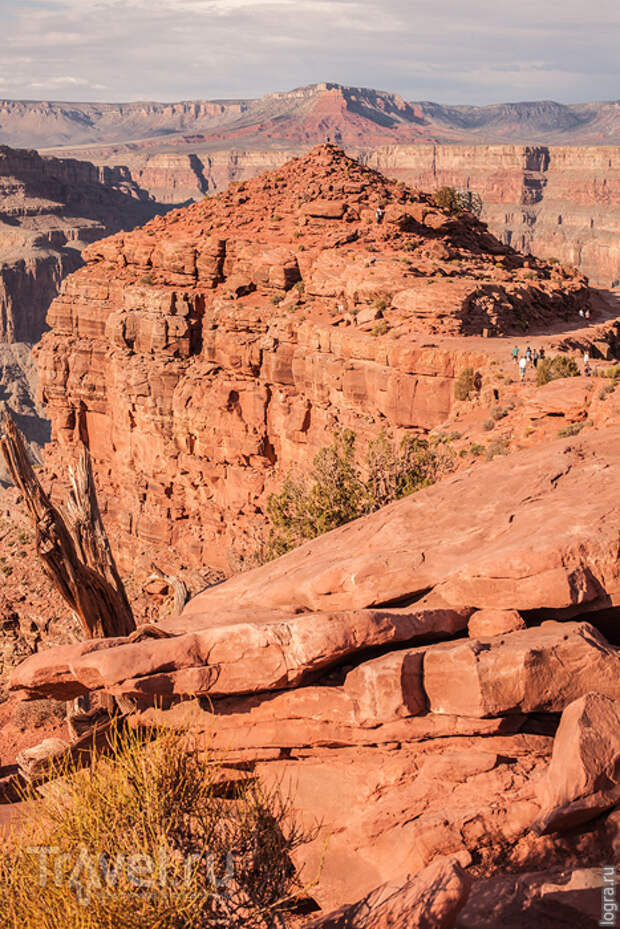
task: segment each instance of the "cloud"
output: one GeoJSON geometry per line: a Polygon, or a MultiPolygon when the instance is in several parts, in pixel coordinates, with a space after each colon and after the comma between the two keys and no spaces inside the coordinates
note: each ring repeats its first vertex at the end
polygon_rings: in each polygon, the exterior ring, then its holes
{"type": "Polygon", "coordinates": [[[509,5],[492,0],[375,0],[0,0],[0,25],[3,29],[2,88],[15,95],[71,99],[72,88],[85,100],[176,99],[256,96],[325,80],[398,92],[410,100],[429,99],[454,103],[485,103],[545,97],[567,102],[617,97],[617,50],[620,39],[620,5],[614,0],[564,0],[562,5],[531,0],[509,5]]]}

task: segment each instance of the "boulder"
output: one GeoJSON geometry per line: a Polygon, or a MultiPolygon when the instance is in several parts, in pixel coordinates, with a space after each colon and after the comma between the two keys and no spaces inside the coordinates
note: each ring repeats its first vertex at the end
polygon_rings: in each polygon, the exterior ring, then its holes
{"type": "Polygon", "coordinates": [[[354,905],[342,907],[334,912],[310,922],[306,929],[454,929],[457,915],[466,903],[471,885],[471,879],[454,856],[439,859],[415,875],[409,876],[405,882],[392,881],[381,886],[354,905]]]}
{"type": "Polygon", "coordinates": [[[353,700],[356,719],[361,726],[371,726],[404,717],[420,715],[426,713],[426,701],[422,677],[422,665],[424,649],[409,651],[398,651],[361,664],[347,675],[344,685],[344,691],[353,700]]]}
{"type": "Polygon", "coordinates": [[[574,700],[594,689],[620,700],[620,651],[612,646],[588,623],[544,622],[542,626],[514,632],[501,637],[468,640],[428,650],[424,660],[424,688],[429,700],[431,712],[478,717],[496,716],[511,713],[559,713],[574,700]]]}
{"type": "Polygon", "coordinates": [[[476,638],[500,635],[524,629],[526,624],[517,610],[488,610],[479,610],[471,615],[468,625],[468,633],[471,638],[476,638]]]}
{"type": "Polygon", "coordinates": [[[620,701],[599,692],[591,692],[574,701],[564,710],[556,735],[550,765],[539,787],[539,795],[543,808],[534,828],[539,834],[572,828],[594,818],[620,802],[620,701]]]}

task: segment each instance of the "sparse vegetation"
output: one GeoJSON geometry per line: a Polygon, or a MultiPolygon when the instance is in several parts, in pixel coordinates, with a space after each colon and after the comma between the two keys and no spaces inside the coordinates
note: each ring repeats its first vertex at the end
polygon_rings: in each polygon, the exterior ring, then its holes
{"type": "Polygon", "coordinates": [[[587,422],[583,421],[570,424],[563,428],[558,431],[558,437],[568,437],[576,435],[583,429],[587,422]]]}
{"type": "Polygon", "coordinates": [[[552,358],[546,358],[538,363],[536,381],[537,386],[542,386],[555,379],[580,376],[579,366],[573,357],[566,355],[557,355],[552,358]]]}
{"type": "Polygon", "coordinates": [[[276,306],[280,304],[284,299],[284,295],[282,294],[276,294],[271,297],[271,301],[272,305],[276,306]]]}
{"type": "Polygon", "coordinates": [[[388,324],[385,319],[381,319],[371,330],[371,335],[376,336],[374,337],[384,335],[388,332],[388,324]]]}
{"type": "Polygon", "coordinates": [[[493,460],[498,455],[507,455],[509,451],[509,445],[506,439],[495,439],[487,446],[485,454],[486,459],[489,461],[493,460]]]}
{"type": "Polygon", "coordinates": [[[409,434],[396,446],[383,431],[377,439],[369,443],[364,461],[361,467],[356,461],[356,436],[351,430],[343,430],[335,434],[331,445],[321,450],[315,457],[313,471],[308,479],[288,474],[281,493],[270,495],[267,506],[271,529],[262,560],[270,560],[289,551],[306,541],[362,516],[434,482],[440,474],[452,469],[454,460],[449,445],[438,441],[433,443],[409,434]]]}
{"type": "Polygon", "coordinates": [[[439,208],[444,210],[455,216],[461,215],[463,212],[467,211],[478,217],[481,215],[483,205],[480,196],[476,193],[468,189],[458,190],[453,187],[445,186],[436,191],[433,197],[434,202],[439,208]]]}
{"type": "Polygon", "coordinates": [[[475,389],[476,383],[476,375],[472,367],[467,367],[461,371],[455,382],[454,393],[457,400],[465,401],[470,398],[475,389]]]}
{"type": "Polygon", "coordinates": [[[117,728],[111,735],[109,756],[94,752],[90,766],[81,772],[69,765],[60,769],[63,790],[51,790],[42,800],[33,788],[28,794],[24,821],[0,852],[0,925],[17,929],[198,929],[275,929],[282,926],[282,913],[302,890],[290,858],[292,851],[317,835],[301,829],[292,814],[290,800],[277,788],[265,790],[254,776],[232,778],[212,751],[191,744],[187,735],[159,731],[154,739],[141,732],[117,728]]]}

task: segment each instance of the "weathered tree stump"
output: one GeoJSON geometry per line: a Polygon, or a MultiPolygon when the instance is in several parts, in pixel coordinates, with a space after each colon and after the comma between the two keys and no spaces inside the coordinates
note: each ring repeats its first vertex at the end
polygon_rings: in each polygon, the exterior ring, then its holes
{"type": "Polygon", "coordinates": [[[4,420],[4,432],[0,446],[14,482],[23,495],[33,520],[36,537],[36,548],[45,572],[79,620],[87,638],[103,638],[129,635],[136,627],[131,607],[111,551],[98,506],[89,453],[83,446],[76,470],[70,469],[71,488],[64,508],[54,506],[42,487],[31,465],[23,438],[8,413],[4,420]]]}

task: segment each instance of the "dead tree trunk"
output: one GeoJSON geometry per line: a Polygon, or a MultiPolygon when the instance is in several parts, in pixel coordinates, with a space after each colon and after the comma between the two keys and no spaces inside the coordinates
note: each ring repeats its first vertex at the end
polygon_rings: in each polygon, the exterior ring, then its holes
{"type": "Polygon", "coordinates": [[[71,488],[65,509],[55,507],[43,489],[30,463],[23,438],[8,413],[4,421],[4,435],[0,441],[0,446],[14,482],[23,494],[35,526],[36,548],[46,574],[80,620],[87,638],[127,636],[136,628],[131,607],[113,557],[99,511],[88,450],[83,446],[76,471],[70,470],[71,488]]]}

